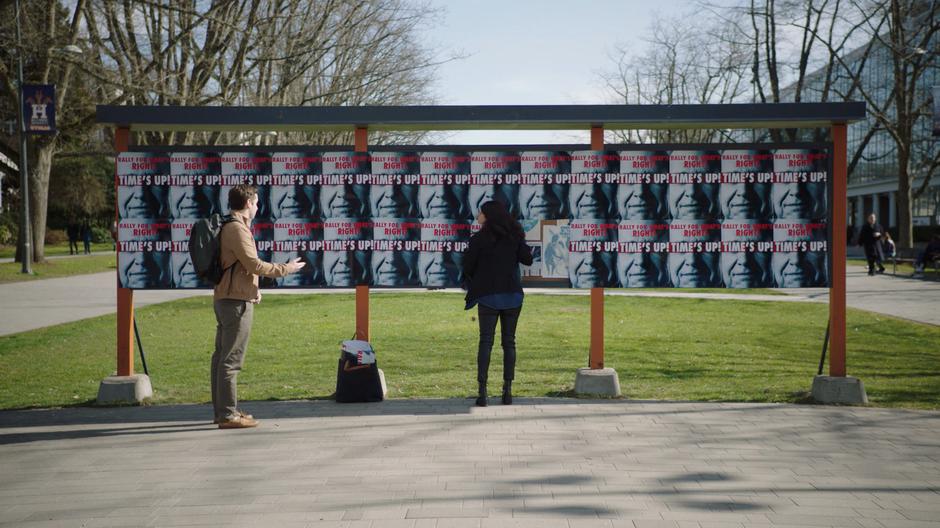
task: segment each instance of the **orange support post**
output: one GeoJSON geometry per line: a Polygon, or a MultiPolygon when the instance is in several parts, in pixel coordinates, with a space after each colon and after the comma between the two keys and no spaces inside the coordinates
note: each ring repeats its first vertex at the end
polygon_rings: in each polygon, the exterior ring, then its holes
{"type": "MultiPolygon", "coordinates": [[[[356,292],[355,302],[356,306],[356,338],[362,340],[368,341],[370,337],[369,296],[369,285],[357,285],[355,290],[356,292]]],[[[361,126],[357,126],[355,130],[355,152],[367,152],[368,148],[368,131],[367,127],[361,126]]]]}
{"type": "Polygon", "coordinates": [[[846,377],[846,267],[847,179],[847,126],[844,122],[832,125],[831,131],[833,143],[833,169],[832,224],[831,228],[833,248],[831,252],[832,260],[831,266],[832,272],[829,301],[830,347],[829,376],[846,377]]]}
{"type": "MultiPolygon", "coordinates": [[[[592,288],[590,296],[591,314],[591,333],[590,342],[589,365],[590,369],[600,369],[604,368],[604,288],[592,288]]],[[[603,150],[604,146],[604,130],[603,126],[597,125],[593,125],[591,129],[591,150],[603,150]]]]}
{"type": "Polygon", "coordinates": [[[355,299],[356,311],[356,339],[368,341],[370,337],[369,332],[370,328],[369,305],[369,285],[357,285],[355,289],[356,295],[355,299]]]}
{"type": "MultiPolygon", "coordinates": [[[[117,293],[117,376],[130,376],[134,374],[134,365],[133,356],[134,352],[133,329],[134,314],[133,299],[133,289],[121,288],[118,282],[117,293]]],[[[115,130],[114,141],[114,148],[117,153],[129,151],[130,137],[130,130],[126,127],[122,127],[115,130]]],[[[115,170],[115,196],[117,196],[118,178],[115,170]]],[[[116,221],[118,208],[115,203],[116,221]]],[[[118,256],[120,253],[120,248],[118,248],[118,256]]]]}

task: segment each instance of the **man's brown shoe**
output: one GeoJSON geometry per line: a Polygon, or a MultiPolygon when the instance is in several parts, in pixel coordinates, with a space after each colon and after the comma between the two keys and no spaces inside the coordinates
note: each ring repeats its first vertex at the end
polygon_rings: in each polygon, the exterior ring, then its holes
{"type": "MultiPolygon", "coordinates": [[[[245,413],[241,411],[236,411],[239,416],[244,417],[251,419],[253,418],[253,416],[249,414],[245,413]]],[[[213,422],[213,424],[219,424],[221,423],[225,420],[221,418],[215,418],[213,422]]]]}
{"type": "Polygon", "coordinates": [[[218,425],[219,429],[228,429],[249,428],[256,427],[259,422],[251,417],[240,415],[233,419],[221,421],[218,425]]]}

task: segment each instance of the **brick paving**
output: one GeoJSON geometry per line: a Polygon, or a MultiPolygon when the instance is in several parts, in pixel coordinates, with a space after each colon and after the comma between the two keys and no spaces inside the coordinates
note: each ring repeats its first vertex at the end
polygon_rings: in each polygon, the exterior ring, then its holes
{"type": "Polygon", "coordinates": [[[780,404],[643,402],[622,400],[520,399],[512,406],[471,407],[472,400],[396,400],[375,404],[337,404],[331,401],[247,402],[244,408],[263,421],[259,429],[222,431],[211,426],[209,406],[200,405],[0,412],[0,526],[34,527],[163,526],[259,526],[373,528],[488,527],[579,528],[838,527],[901,528],[940,527],[940,416],[939,412],[780,404]]]}

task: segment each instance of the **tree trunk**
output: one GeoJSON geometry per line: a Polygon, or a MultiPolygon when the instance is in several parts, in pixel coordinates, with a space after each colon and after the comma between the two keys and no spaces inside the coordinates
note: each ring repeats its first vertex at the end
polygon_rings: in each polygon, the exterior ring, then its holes
{"type": "Polygon", "coordinates": [[[44,262],[44,243],[47,220],[48,200],[48,192],[52,161],[56,146],[56,140],[48,142],[44,141],[36,142],[35,147],[35,159],[29,177],[29,189],[33,262],[44,262]]]}
{"type": "Polygon", "coordinates": [[[912,199],[911,180],[909,172],[909,155],[905,148],[898,148],[898,190],[896,200],[896,206],[898,217],[898,239],[897,244],[899,248],[904,248],[909,249],[913,247],[912,208],[912,199]]]}

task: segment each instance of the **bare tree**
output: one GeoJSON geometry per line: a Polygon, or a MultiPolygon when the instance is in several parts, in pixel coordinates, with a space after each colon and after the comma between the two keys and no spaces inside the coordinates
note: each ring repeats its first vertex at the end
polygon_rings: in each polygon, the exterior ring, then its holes
{"type": "MultiPolygon", "coordinates": [[[[257,57],[251,58],[265,64],[253,71],[254,91],[245,94],[248,104],[274,104],[288,106],[341,106],[426,104],[433,101],[429,89],[436,66],[449,58],[439,59],[417,44],[416,33],[436,13],[426,4],[410,4],[397,0],[346,2],[331,0],[315,6],[304,0],[284,0],[272,4],[268,23],[261,30],[263,36],[257,57]],[[277,25],[277,20],[289,20],[287,24],[277,25]]],[[[349,144],[353,141],[350,133],[314,132],[280,134],[276,139],[277,143],[349,144]]],[[[424,133],[391,134],[378,132],[369,139],[374,143],[418,140],[424,133]]]]}
{"type": "MultiPolygon", "coordinates": [[[[4,109],[16,109],[19,103],[14,64],[19,55],[24,56],[26,82],[56,85],[56,116],[59,133],[42,136],[29,136],[27,142],[29,195],[30,213],[32,260],[38,262],[43,260],[48,202],[49,177],[54,155],[61,147],[62,134],[80,127],[73,114],[83,106],[76,97],[72,85],[74,78],[74,62],[62,54],[61,48],[76,44],[81,23],[81,11],[85,0],[78,0],[76,9],[70,13],[55,0],[24,0],[21,4],[21,23],[23,27],[23,47],[18,49],[13,38],[14,2],[0,4],[1,27],[0,44],[5,51],[0,66],[0,95],[4,109]]],[[[5,141],[12,143],[12,137],[7,137],[5,141]]],[[[17,254],[17,260],[27,257],[17,254]]],[[[15,115],[15,110],[7,115],[15,115]]]]}
{"type": "MultiPolygon", "coordinates": [[[[661,104],[707,102],[816,102],[865,100],[871,119],[855,126],[848,165],[850,175],[868,163],[895,160],[899,177],[898,199],[900,246],[909,248],[912,242],[911,202],[926,190],[940,163],[938,151],[929,136],[928,109],[932,97],[924,80],[927,72],[938,70],[938,39],[940,3],[935,0],[732,0],[726,1],[704,0],[698,4],[702,13],[710,13],[713,22],[703,22],[704,14],[696,18],[698,26],[721,28],[707,32],[710,42],[700,44],[693,35],[702,33],[701,29],[687,28],[672,38],[663,38],[662,28],[653,28],[652,50],[639,58],[620,52],[617,75],[607,76],[608,85],[624,102],[661,104]],[[698,57],[702,49],[713,49],[716,56],[735,57],[734,69],[726,70],[731,77],[741,75],[741,49],[747,54],[749,91],[730,90],[712,99],[688,96],[689,72],[702,71],[703,60],[683,61],[678,57],[698,57]],[[875,152],[867,147],[878,134],[890,134],[896,152],[875,152]],[[696,48],[684,51],[682,43],[687,38],[696,48]],[[875,73],[885,63],[892,65],[886,73],[875,73]]],[[[766,135],[775,142],[828,139],[828,129],[800,130],[767,130],[766,135]]],[[[630,140],[661,140],[663,134],[625,136],[630,140]]],[[[677,136],[666,134],[666,141],[677,136]]]]}
{"type": "MultiPolygon", "coordinates": [[[[633,55],[625,44],[618,46],[615,53],[616,71],[602,75],[604,81],[617,100],[626,104],[686,104],[731,103],[746,95],[748,87],[746,73],[748,67],[746,49],[739,45],[726,45],[731,39],[725,27],[716,24],[703,30],[691,24],[685,16],[673,19],[656,21],[650,30],[647,51],[641,55],[633,55]]],[[[666,130],[649,130],[615,131],[614,135],[622,142],[702,142],[717,141],[728,133],[721,130],[666,130]]]]}
{"type": "MultiPolygon", "coordinates": [[[[148,0],[131,3],[115,0],[90,0],[86,10],[88,47],[98,51],[92,67],[106,100],[116,94],[134,104],[171,105],[336,106],[416,104],[431,101],[430,86],[436,66],[443,61],[418,44],[417,32],[436,14],[427,4],[395,0],[219,0],[208,3],[197,1],[165,3],[148,0]]],[[[312,131],[285,133],[274,136],[245,133],[149,133],[139,140],[149,144],[290,143],[349,144],[351,134],[312,131]]],[[[373,143],[388,138],[373,136],[373,143]]]]}
{"type": "Polygon", "coordinates": [[[840,78],[833,88],[840,98],[860,97],[865,101],[873,123],[872,129],[889,135],[894,144],[898,185],[897,198],[899,247],[909,248],[913,245],[912,201],[924,193],[940,164],[940,151],[930,137],[932,97],[924,76],[931,71],[936,75],[940,68],[940,37],[940,4],[935,1],[911,0],[890,0],[886,2],[853,1],[852,7],[864,22],[858,26],[869,42],[852,55],[833,54],[838,64],[837,73],[840,78]],[[864,69],[865,60],[876,60],[889,65],[887,76],[873,75],[864,69]],[[921,178],[919,188],[913,189],[916,178],[921,178]]]}
{"type": "MultiPolygon", "coordinates": [[[[171,105],[265,105],[310,106],[404,105],[431,102],[430,84],[437,64],[454,57],[439,58],[421,45],[417,34],[437,13],[423,0],[230,0],[79,0],[65,8],[58,0],[23,0],[29,61],[30,81],[57,84],[57,118],[79,131],[94,125],[94,101],[105,104],[171,105]],[[58,58],[49,50],[70,44],[79,46],[85,53],[80,62],[58,58]],[[70,84],[78,74],[83,77],[82,92],[92,94],[78,105],[70,84]]],[[[192,132],[157,132],[137,133],[136,144],[305,143],[351,143],[351,135],[312,131],[271,137],[255,134],[192,132]]],[[[31,139],[32,168],[30,197],[34,260],[43,259],[50,168],[61,138],[57,136],[31,139]]],[[[4,108],[16,108],[16,89],[11,72],[12,56],[0,52],[0,90],[4,108]]],[[[12,49],[12,2],[0,3],[0,41],[5,49],[12,49]]],[[[375,134],[371,140],[376,143],[421,137],[413,135],[375,134]]]]}

